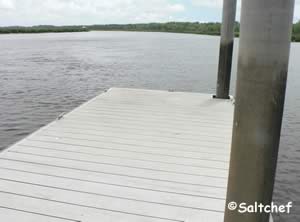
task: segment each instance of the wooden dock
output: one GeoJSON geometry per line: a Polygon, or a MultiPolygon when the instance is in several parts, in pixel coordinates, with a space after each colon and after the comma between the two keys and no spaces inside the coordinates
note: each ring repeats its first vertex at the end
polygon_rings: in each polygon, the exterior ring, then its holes
{"type": "Polygon", "coordinates": [[[234,107],[231,100],[218,100],[207,94],[113,88],[79,107],[0,153],[0,209],[1,221],[44,222],[62,222],[66,221],[85,222],[223,222],[225,203],[234,107]]]}

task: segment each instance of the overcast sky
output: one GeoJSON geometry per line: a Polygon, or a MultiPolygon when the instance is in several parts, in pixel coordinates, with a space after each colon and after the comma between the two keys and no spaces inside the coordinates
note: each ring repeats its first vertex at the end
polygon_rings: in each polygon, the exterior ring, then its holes
{"type": "MultiPolygon", "coordinates": [[[[221,16],[222,0],[0,0],[0,26],[21,25],[27,26],[44,24],[59,25],[76,25],[91,24],[132,23],[155,22],[178,21],[198,21],[202,22],[211,21],[221,21],[221,16]]],[[[295,21],[300,19],[300,0],[296,0],[295,21]]],[[[239,20],[240,3],[237,15],[237,20],[239,20]]]]}

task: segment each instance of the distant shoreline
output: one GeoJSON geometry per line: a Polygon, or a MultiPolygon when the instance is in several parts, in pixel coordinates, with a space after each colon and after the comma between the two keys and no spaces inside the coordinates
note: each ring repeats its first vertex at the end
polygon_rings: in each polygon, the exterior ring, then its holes
{"type": "MultiPolygon", "coordinates": [[[[101,31],[119,31],[142,32],[159,32],[174,33],[195,34],[206,35],[219,36],[221,29],[221,23],[217,23],[181,22],[169,22],[167,23],[157,23],[135,24],[130,24],[118,25],[114,24],[106,25],[99,25],[77,26],[40,26],[24,27],[20,26],[8,27],[0,27],[0,34],[29,34],[52,33],[63,33],[78,32],[101,31]]],[[[292,42],[300,42],[300,21],[293,25],[292,42]]],[[[235,27],[235,36],[239,38],[240,25],[237,21],[235,27]]]]}
{"type": "Polygon", "coordinates": [[[85,32],[89,31],[87,28],[83,27],[63,26],[42,26],[24,27],[20,27],[16,26],[18,27],[0,27],[0,34],[31,34],[50,33],[61,33],[80,32],[85,32]]]}

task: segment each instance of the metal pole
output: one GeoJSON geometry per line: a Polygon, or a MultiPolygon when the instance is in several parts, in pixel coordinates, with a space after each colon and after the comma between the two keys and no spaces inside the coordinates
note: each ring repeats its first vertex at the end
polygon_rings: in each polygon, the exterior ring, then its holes
{"type": "Polygon", "coordinates": [[[227,196],[227,203],[225,215],[225,222],[269,222],[269,213],[250,213],[242,214],[235,210],[232,211],[227,208],[228,204],[233,201],[238,204],[245,203],[247,205],[260,204],[267,205],[271,204],[272,199],[282,120],[286,86],[293,16],[294,0],[243,0],[242,4],[238,70],[235,108],[233,134],[229,178],[227,196]]]}
{"type": "Polygon", "coordinates": [[[221,38],[219,58],[218,76],[216,98],[225,99],[229,99],[230,79],[231,77],[232,59],[234,40],[234,29],[236,13],[236,8],[237,0],[224,0],[223,5],[223,14],[221,32],[221,38]]]}

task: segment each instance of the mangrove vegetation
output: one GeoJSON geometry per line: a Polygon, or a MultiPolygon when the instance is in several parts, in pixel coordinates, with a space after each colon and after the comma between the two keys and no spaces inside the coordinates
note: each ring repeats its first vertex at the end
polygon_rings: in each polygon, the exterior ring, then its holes
{"type": "MultiPolygon", "coordinates": [[[[99,31],[130,31],[153,32],[161,32],[184,33],[202,34],[209,35],[220,35],[221,29],[221,23],[213,23],[185,22],[170,22],[166,23],[156,23],[134,24],[116,24],[100,25],[78,26],[41,26],[23,27],[19,26],[9,27],[0,27],[0,34],[19,33],[36,33],[59,32],[76,32],[99,31]]],[[[293,30],[292,41],[300,42],[300,21],[293,25],[293,30]]],[[[235,36],[239,37],[240,24],[236,21],[235,28],[235,36]]]]}

